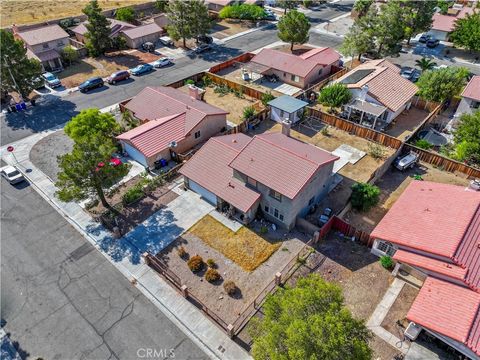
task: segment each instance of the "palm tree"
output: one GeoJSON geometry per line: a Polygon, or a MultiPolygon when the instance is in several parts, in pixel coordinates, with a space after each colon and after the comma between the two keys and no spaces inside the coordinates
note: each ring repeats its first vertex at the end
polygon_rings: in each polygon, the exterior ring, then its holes
{"type": "Polygon", "coordinates": [[[423,71],[430,70],[437,66],[437,63],[430,59],[424,57],[416,61],[416,65],[423,71]]]}

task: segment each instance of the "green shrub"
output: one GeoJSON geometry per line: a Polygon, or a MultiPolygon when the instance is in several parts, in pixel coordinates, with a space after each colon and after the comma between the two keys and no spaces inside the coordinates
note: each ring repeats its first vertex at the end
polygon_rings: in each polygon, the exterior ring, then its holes
{"type": "Polygon", "coordinates": [[[122,204],[127,205],[131,204],[140,199],[144,196],[144,192],[140,183],[139,183],[127,190],[122,197],[122,204]]]}
{"type": "Polygon", "coordinates": [[[385,148],[378,144],[370,144],[370,142],[368,146],[369,148],[369,155],[373,157],[375,159],[383,159],[385,155],[385,148]]]}
{"type": "Polygon", "coordinates": [[[248,119],[252,118],[255,114],[255,108],[254,110],[253,106],[248,106],[243,109],[243,117],[244,119],[248,119]]]}
{"type": "Polygon", "coordinates": [[[381,256],[379,262],[380,260],[381,265],[386,269],[390,269],[393,267],[394,263],[391,257],[387,255],[383,256],[381,256]]]}
{"type": "Polygon", "coordinates": [[[274,100],[275,98],[276,97],[272,95],[271,92],[266,92],[268,93],[265,93],[261,96],[261,100],[262,104],[266,107],[270,101],[274,100]]]}
{"type": "Polygon", "coordinates": [[[432,148],[434,146],[427,141],[423,139],[419,139],[415,142],[415,146],[416,146],[422,149],[428,150],[432,148]]]}
{"type": "Polygon", "coordinates": [[[268,227],[264,226],[263,225],[260,229],[259,233],[263,235],[264,234],[268,233],[268,227]]]}
{"type": "Polygon", "coordinates": [[[180,258],[185,258],[188,254],[183,246],[181,246],[177,248],[177,253],[180,258]]]}
{"type": "Polygon", "coordinates": [[[212,83],[212,81],[210,77],[206,75],[205,74],[202,78],[202,81],[205,87],[209,87],[212,83]]]}
{"type": "Polygon", "coordinates": [[[135,19],[135,12],[133,8],[131,7],[124,7],[126,8],[121,8],[116,11],[116,19],[121,21],[130,22],[130,23],[134,21],[135,19]]]}
{"type": "Polygon", "coordinates": [[[224,96],[231,92],[231,89],[225,84],[220,84],[222,85],[217,85],[214,90],[215,93],[219,94],[219,96],[224,96]]]}
{"type": "Polygon", "coordinates": [[[219,17],[222,19],[231,18],[229,19],[252,20],[259,20],[265,18],[266,16],[265,10],[261,7],[256,5],[244,4],[237,5],[225,6],[219,13],[219,17]]]}
{"type": "Polygon", "coordinates": [[[237,287],[235,283],[233,281],[229,280],[230,281],[226,281],[223,285],[223,287],[225,291],[228,295],[232,296],[236,293],[238,288],[237,287]]]}
{"type": "Polygon", "coordinates": [[[205,275],[205,279],[209,282],[211,283],[219,280],[220,279],[220,275],[217,270],[210,268],[206,271],[205,275]]]}
{"type": "Polygon", "coordinates": [[[204,263],[202,257],[199,255],[195,255],[189,259],[187,263],[187,264],[189,268],[192,272],[197,272],[203,269],[204,263]]]}
{"type": "Polygon", "coordinates": [[[190,79],[188,79],[184,81],[184,85],[195,85],[195,84],[194,80],[190,79]]]}
{"type": "Polygon", "coordinates": [[[212,259],[207,259],[206,264],[207,262],[208,267],[213,269],[216,268],[216,264],[214,260],[212,259]]]}
{"type": "Polygon", "coordinates": [[[350,91],[344,84],[336,83],[337,84],[330,85],[322,89],[319,96],[318,102],[323,105],[331,107],[329,108],[339,107],[349,102],[352,96],[350,91]]]}
{"type": "Polygon", "coordinates": [[[353,207],[358,210],[362,211],[366,211],[378,203],[380,192],[380,190],[377,186],[366,183],[357,183],[352,185],[352,189],[351,202],[353,207]]]}
{"type": "Polygon", "coordinates": [[[321,130],[321,134],[324,136],[328,136],[327,137],[331,134],[329,134],[328,126],[325,125],[321,130]]]}

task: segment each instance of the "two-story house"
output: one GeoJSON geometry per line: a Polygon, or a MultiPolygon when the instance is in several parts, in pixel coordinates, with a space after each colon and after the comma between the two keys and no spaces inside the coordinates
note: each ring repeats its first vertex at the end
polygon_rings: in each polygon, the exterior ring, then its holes
{"type": "Polygon", "coordinates": [[[473,76],[463,91],[461,95],[461,100],[457,108],[452,124],[452,128],[454,129],[458,123],[458,119],[464,114],[471,114],[476,111],[480,111],[480,75],[475,75],[477,76],[473,76]]]}
{"type": "Polygon", "coordinates": [[[263,217],[284,228],[291,229],[295,226],[297,217],[304,216],[313,205],[318,203],[328,192],[332,179],[333,164],[338,158],[330,153],[312,145],[304,143],[289,136],[289,128],[287,123],[281,133],[275,132],[257,135],[252,138],[242,133],[212,138],[179,170],[184,176],[185,186],[201,195],[204,199],[217,206],[219,210],[225,212],[246,224],[253,220],[258,210],[262,212],[263,217]]]}
{"type": "Polygon", "coordinates": [[[27,48],[27,57],[37,59],[42,65],[43,71],[54,71],[63,69],[61,58],[62,49],[69,44],[69,35],[60,26],[55,24],[22,31],[15,25],[12,26],[12,30],[15,38],[22,40],[27,48]]]}
{"type": "Polygon", "coordinates": [[[226,119],[227,111],[201,101],[201,89],[191,86],[188,94],[172,87],[147,87],[136,96],[121,105],[125,111],[129,111],[133,117],[140,121],[141,125],[116,137],[121,143],[123,149],[130,157],[146,167],[153,168],[156,161],[163,159],[167,161],[203,142],[207,141],[210,137],[219,133],[226,128],[226,119]]]}

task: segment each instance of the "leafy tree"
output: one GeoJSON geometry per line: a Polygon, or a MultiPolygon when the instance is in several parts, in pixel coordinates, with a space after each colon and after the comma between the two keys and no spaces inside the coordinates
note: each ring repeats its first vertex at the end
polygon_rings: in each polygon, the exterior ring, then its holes
{"type": "Polygon", "coordinates": [[[339,286],[327,282],[316,274],[312,274],[297,281],[296,287],[280,289],[275,294],[268,297],[263,307],[264,313],[263,319],[253,318],[251,322],[250,333],[253,340],[252,355],[257,360],[286,360],[309,359],[335,360],[339,359],[348,360],[362,360],[371,359],[372,351],[369,347],[368,342],[372,336],[361,320],[354,319],[349,311],[345,308],[343,295],[339,286]]]}
{"type": "Polygon", "coordinates": [[[116,19],[118,20],[127,22],[132,23],[135,19],[135,12],[133,8],[131,7],[123,7],[125,8],[121,8],[116,11],[116,19]]]}
{"type": "Polygon", "coordinates": [[[432,70],[436,65],[437,67],[437,63],[430,59],[424,57],[416,61],[416,65],[422,70],[422,72],[429,70],[432,70]]]}
{"type": "Polygon", "coordinates": [[[427,141],[428,140],[423,139],[419,139],[415,142],[415,146],[416,146],[422,149],[428,150],[432,148],[434,146],[427,141]]]}
{"type": "Polygon", "coordinates": [[[331,107],[329,108],[339,107],[347,103],[352,99],[352,95],[349,89],[343,84],[337,83],[324,87],[320,92],[318,101],[323,105],[331,107]]]}
{"type": "Polygon", "coordinates": [[[277,6],[284,9],[284,14],[287,14],[287,10],[292,10],[296,8],[299,2],[300,1],[292,0],[277,0],[276,3],[277,6]]]}
{"type": "Polygon", "coordinates": [[[311,26],[306,16],[302,13],[295,10],[293,10],[281,17],[281,18],[277,25],[278,29],[278,36],[282,41],[287,42],[291,44],[290,50],[293,51],[294,44],[302,44],[308,41],[309,37],[309,31],[311,26]]]}
{"type": "Polygon", "coordinates": [[[262,104],[266,107],[270,101],[274,100],[275,99],[275,95],[274,97],[271,92],[266,92],[268,93],[265,93],[261,96],[261,100],[262,104]]]}
{"type": "Polygon", "coordinates": [[[354,4],[353,9],[357,14],[359,18],[365,16],[373,3],[374,3],[374,0],[356,0],[354,4]]]}
{"type": "Polygon", "coordinates": [[[192,14],[189,12],[190,8],[188,1],[176,0],[171,0],[169,4],[167,11],[169,22],[167,29],[169,35],[172,39],[177,40],[182,39],[184,49],[186,46],[186,39],[192,37],[192,29],[191,24],[192,14]]]}
{"type": "Polygon", "coordinates": [[[354,23],[345,37],[341,48],[341,52],[346,55],[352,57],[357,56],[359,61],[362,54],[363,54],[374,48],[374,40],[371,35],[371,32],[366,29],[361,25],[354,23]]]}
{"type": "Polygon", "coordinates": [[[248,4],[235,4],[237,5],[226,6],[222,9],[221,9],[219,13],[219,17],[223,19],[227,18],[245,20],[251,20],[255,21],[256,20],[263,19],[266,15],[265,10],[261,7],[256,5],[248,4]]]}
{"type": "Polygon", "coordinates": [[[431,101],[441,102],[459,94],[465,85],[469,71],[465,68],[448,67],[442,69],[425,71],[420,77],[417,83],[419,90],[418,94],[425,99],[431,101]]]}
{"type": "Polygon", "coordinates": [[[438,0],[436,6],[438,6],[440,9],[441,14],[447,14],[448,10],[455,2],[456,1],[450,0],[438,0]]]}
{"type": "Polygon", "coordinates": [[[192,0],[188,2],[192,16],[193,14],[190,26],[191,26],[192,36],[197,38],[204,35],[208,33],[212,26],[212,22],[209,16],[208,12],[208,8],[204,0],[192,0]]]}
{"type": "Polygon", "coordinates": [[[361,211],[366,211],[378,203],[380,192],[380,190],[377,186],[366,183],[357,183],[352,186],[351,202],[353,207],[361,211]]]}
{"type": "Polygon", "coordinates": [[[471,114],[463,114],[460,118],[459,126],[458,127],[454,134],[455,150],[455,157],[457,160],[470,162],[475,164],[479,167],[480,163],[480,111],[477,111],[471,114]]]}
{"type": "Polygon", "coordinates": [[[405,25],[404,29],[405,35],[407,39],[407,44],[409,44],[412,37],[422,32],[429,30],[432,24],[432,18],[435,11],[436,4],[435,1],[404,0],[402,0],[400,5],[403,12],[403,16],[405,25]]]}
{"type": "Polygon", "coordinates": [[[89,4],[83,9],[83,13],[87,15],[88,21],[86,24],[87,31],[86,35],[87,41],[86,46],[91,56],[98,56],[104,53],[107,49],[111,47],[109,20],[102,14],[102,10],[99,5],[97,0],[91,0],[89,4]]]}
{"type": "Polygon", "coordinates": [[[0,30],[0,47],[1,69],[1,77],[0,81],[2,92],[6,91],[10,92],[15,91],[19,93],[23,98],[27,98],[30,93],[35,87],[38,78],[42,72],[41,65],[39,61],[27,58],[26,54],[27,50],[22,41],[14,39],[13,34],[5,30],[0,30]]]}
{"type": "Polygon", "coordinates": [[[162,13],[166,12],[169,2],[169,0],[156,0],[155,2],[155,6],[158,11],[162,13]]]}
{"type": "MultiPolygon", "coordinates": [[[[378,14],[373,31],[373,35],[375,36],[377,48],[376,53],[377,57],[383,57],[396,54],[398,53],[401,47],[401,43],[404,38],[404,33],[405,27],[403,17],[403,10],[398,1],[390,1],[381,6],[381,10],[378,14]]],[[[370,10],[375,9],[372,6],[370,10]]]]}
{"type": "Polygon", "coordinates": [[[70,65],[74,62],[78,60],[78,51],[71,46],[69,45],[63,48],[61,53],[62,59],[70,65]]]}
{"type": "Polygon", "coordinates": [[[480,51],[480,13],[475,13],[477,14],[467,15],[464,19],[459,19],[455,22],[455,26],[454,30],[450,36],[450,38],[456,46],[464,47],[470,51],[480,51]]]}
{"type": "Polygon", "coordinates": [[[113,185],[115,181],[127,174],[129,169],[128,163],[115,166],[109,162],[111,156],[117,149],[113,135],[119,130],[119,126],[111,114],[102,114],[96,109],[89,109],[83,111],[69,122],[65,127],[65,132],[74,142],[73,150],[69,153],[63,155],[58,158],[60,170],[56,184],[58,197],[63,201],[81,200],[96,194],[105,208],[115,211],[106,200],[104,189],[113,185]]]}

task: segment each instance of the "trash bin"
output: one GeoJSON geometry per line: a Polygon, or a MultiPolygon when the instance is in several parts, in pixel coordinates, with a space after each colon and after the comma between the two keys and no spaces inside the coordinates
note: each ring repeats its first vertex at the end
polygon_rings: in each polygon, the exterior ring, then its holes
{"type": "Polygon", "coordinates": [[[36,102],[36,100],[35,99],[31,99],[30,102],[32,106],[35,106],[36,102]]]}

